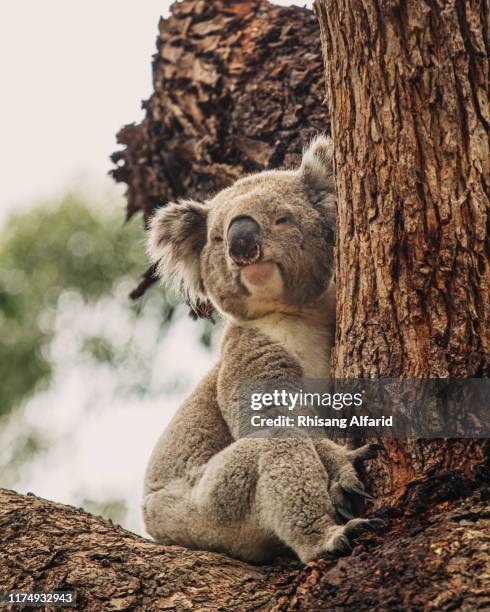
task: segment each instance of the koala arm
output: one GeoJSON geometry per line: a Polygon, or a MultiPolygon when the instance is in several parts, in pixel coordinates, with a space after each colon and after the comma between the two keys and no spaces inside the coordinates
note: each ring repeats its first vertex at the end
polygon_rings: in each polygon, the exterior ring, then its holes
{"type": "Polygon", "coordinates": [[[176,413],[155,446],[147,467],[145,479],[145,495],[158,491],[174,480],[181,478],[188,477],[203,466],[215,455],[232,442],[226,424],[223,420],[216,402],[216,390],[218,371],[217,365],[201,382],[176,413]]]}

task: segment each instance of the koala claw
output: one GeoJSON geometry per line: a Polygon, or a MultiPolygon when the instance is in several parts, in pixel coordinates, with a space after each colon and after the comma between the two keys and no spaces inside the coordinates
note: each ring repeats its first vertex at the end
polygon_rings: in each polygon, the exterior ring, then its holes
{"type": "Polygon", "coordinates": [[[347,522],[344,526],[338,528],[330,538],[325,549],[328,553],[336,555],[348,555],[352,550],[351,539],[356,537],[365,531],[372,530],[377,531],[386,525],[381,519],[373,518],[353,518],[347,522]]]}
{"type": "Polygon", "coordinates": [[[349,537],[354,537],[358,535],[364,531],[371,530],[376,531],[380,529],[385,526],[385,522],[380,519],[374,518],[363,519],[357,518],[350,521],[344,526],[344,530],[345,534],[349,537]]]}
{"type": "Polygon", "coordinates": [[[347,484],[340,482],[340,485],[346,493],[355,493],[372,501],[374,498],[364,490],[362,483],[358,485],[351,483],[347,484]]]}
{"type": "Polygon", "coordinates": [[[386,529],[387,528],[387,524],[384,520],[377,518],[373,518],[369,519],[372,527],[374,531],[382,531],[386,529]]]}
{"type": "Polygon", "coordinates": [[[339,555],[347,555],[353,550],[348,538],[345,535],[341,534],[333,537],[327,547],[328,552],[332,554],[339,555]]]}
{"type": "Polygon", "coordinates": [[[359,487],[355,486],[351,486],[350,489],[351,492],[354,492],[359,495],[366,498],[366,499],[373,500],[374,498],[363,489],[359,487]]]}
{"type": "Polygon", "coordinates": [[[341,520],[345,520],[344,519],[348,521],[354,518],[354,515],[350,512],[344,507],[340,505],[336,505],[336,511],[339,516],[340,516],[341,520]]]}

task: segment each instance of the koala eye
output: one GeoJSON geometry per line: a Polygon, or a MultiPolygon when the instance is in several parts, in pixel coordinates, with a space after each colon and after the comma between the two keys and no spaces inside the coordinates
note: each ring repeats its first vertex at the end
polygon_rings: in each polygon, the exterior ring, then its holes
{"type": "Polygon", "coordinates": [[[215,243],[222,243],[223,241],[223,237],[218,235],[216,235],[212,237],[212,241],[215,243]]]}
{"type": "Polygon", "coordinates": [[[275,225],[283,225],[288,223],[290,219],[289,216],[285,215],[282,215],[275,220],[275,225]]]}

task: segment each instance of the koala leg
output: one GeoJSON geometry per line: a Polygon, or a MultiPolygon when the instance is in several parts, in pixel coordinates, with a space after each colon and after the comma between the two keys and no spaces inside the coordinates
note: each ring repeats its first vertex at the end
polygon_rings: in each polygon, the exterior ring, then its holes
{"type": "Polygon", "coordinates": [[[146,494],[143,506],[143,514],[147,531],[157,541],[166,544],[178,544],[190,548],[220,551],[251,562],[263,562],[271,558],[280,547],[280,543],[273,533],[269,532],[261,526],[253,509],[257,477],[256,450],[250,448],[245,440],[234,443],[215,455],[209,462],[198,468],[192,468],[187,477],[174,480],[157,490],[146,494]]]}
{"type": "Polygon", "coordinates": [[[145,526],[148,533],[157,541],[164,544],[179,544],[194,548],[194,539],[193,534],[194,530],[195,510],[191,500],[191,487],[187,478],[179,478],[171,481],[161,488],[155,491],[149,492],[143,498],[143,514],[145,526]]]}
{"type": "Polygon", "coordinates": [[[294,551],[304,563],[325,553],[346,554],[350,549],[350,539],[364,529],[377,527],[374,520],[354,519],[343,525],[336,524],[335,508],[328,491],[326,470],[311,440],[303,438],[278,438],[270,439],[242,438],[219,452],[205,465],[193,470],[186,478],[172,481],[163,488],[146,496],[144,506],[145,521],[148,532],[159,542],[180,544],[187,547],[221,551],[248,561],[262,562],[272,557],[285,544],[294,551]]]}
{"type": "Polygon", "coordinates": [[[312,441],[304,438],[282,438],[266,439],[244,438],[235,442],[211,459],[193,490],[192,498],[200,516],[207,525],[212,525],[212,536],[221,538],[220,549],[245,559],[257,561],[271,556],[271,552],[280,543],[287,544],[304,563],[325,553],[344,554],[350,550],[350,539],[364,529],[377,527],[376,521],[365,519],[355,519],[344,525],[336,524],[334,507],[326,486],[327,474],[312,441]]]}
{"type": "Polygon", "coordinates": [[[325,553],[338,554],[346,554],[351,551],[350,539],[358,535],[361,531],[381,527],[376,519],[354,519],[343,525],[337,525],[335,505],[328,491],[328,475],[311,439],[269,439],[270,444],[260,454],[257,497],[261,505],[260,510],[262,518],[288,546],[292,548],[303,562],[318,558],[325,553]]]}

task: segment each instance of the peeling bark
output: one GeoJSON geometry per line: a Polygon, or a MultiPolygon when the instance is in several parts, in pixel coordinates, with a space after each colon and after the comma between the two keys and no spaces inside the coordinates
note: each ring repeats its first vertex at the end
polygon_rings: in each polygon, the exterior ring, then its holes
{"type": "Polygon", "coordinates": [[[112,173],[115,179],[127,185],[128,217],[141,210],[147,219],[155,207],[180,197],[202,198],[227,186],[245,173],[270,167],[291,166],[298,162],[304,143],[317,132],[328,129],[324,99],[322,60],[317,21],[312,11],[295,6],[285,8],[272,5],[264,0],[219,0],[211,3],[200,0],[185,0],[171,6],[171,17],[160,22],[156,54],[153,61],[154,94],[143,105],[147,115],[141,124],[125,126],[118,134],[118,141],[125,149],[112,155],[118,167],[112,173]]]}
{"type": "Polygon", "coordinates": [[[281,588],[279,580],[284,569],[277,567],[255,567],[219,554],[202,551],[193,551],[177,546],[162,546],[137,536],[104,519],[92,516],[80,509],[53,503],[33,496],[22,496],[10,491],[0,489],[0,591],[17,590],[74,590],[77,595],[77,609],[94,611],[107,610],[216,610],[221,606],[227,610],[250,609],[267,610],[281,588]]]}
{"type": "Polygon", "coordinates": [[[394,519],[391,530],[382,541],[368,540],[357,546],[350,557],[334,562],[325,561],[309,564],[298,576],[288,594],[280,595],[277,610],[350,610],[370,611],[455,610],[472,611],[490,607],[490,544],[490,516],[487,492],[484,497],[481,493],[452,508],[449,504],[434,505],[428,514],[394,519]]]}

